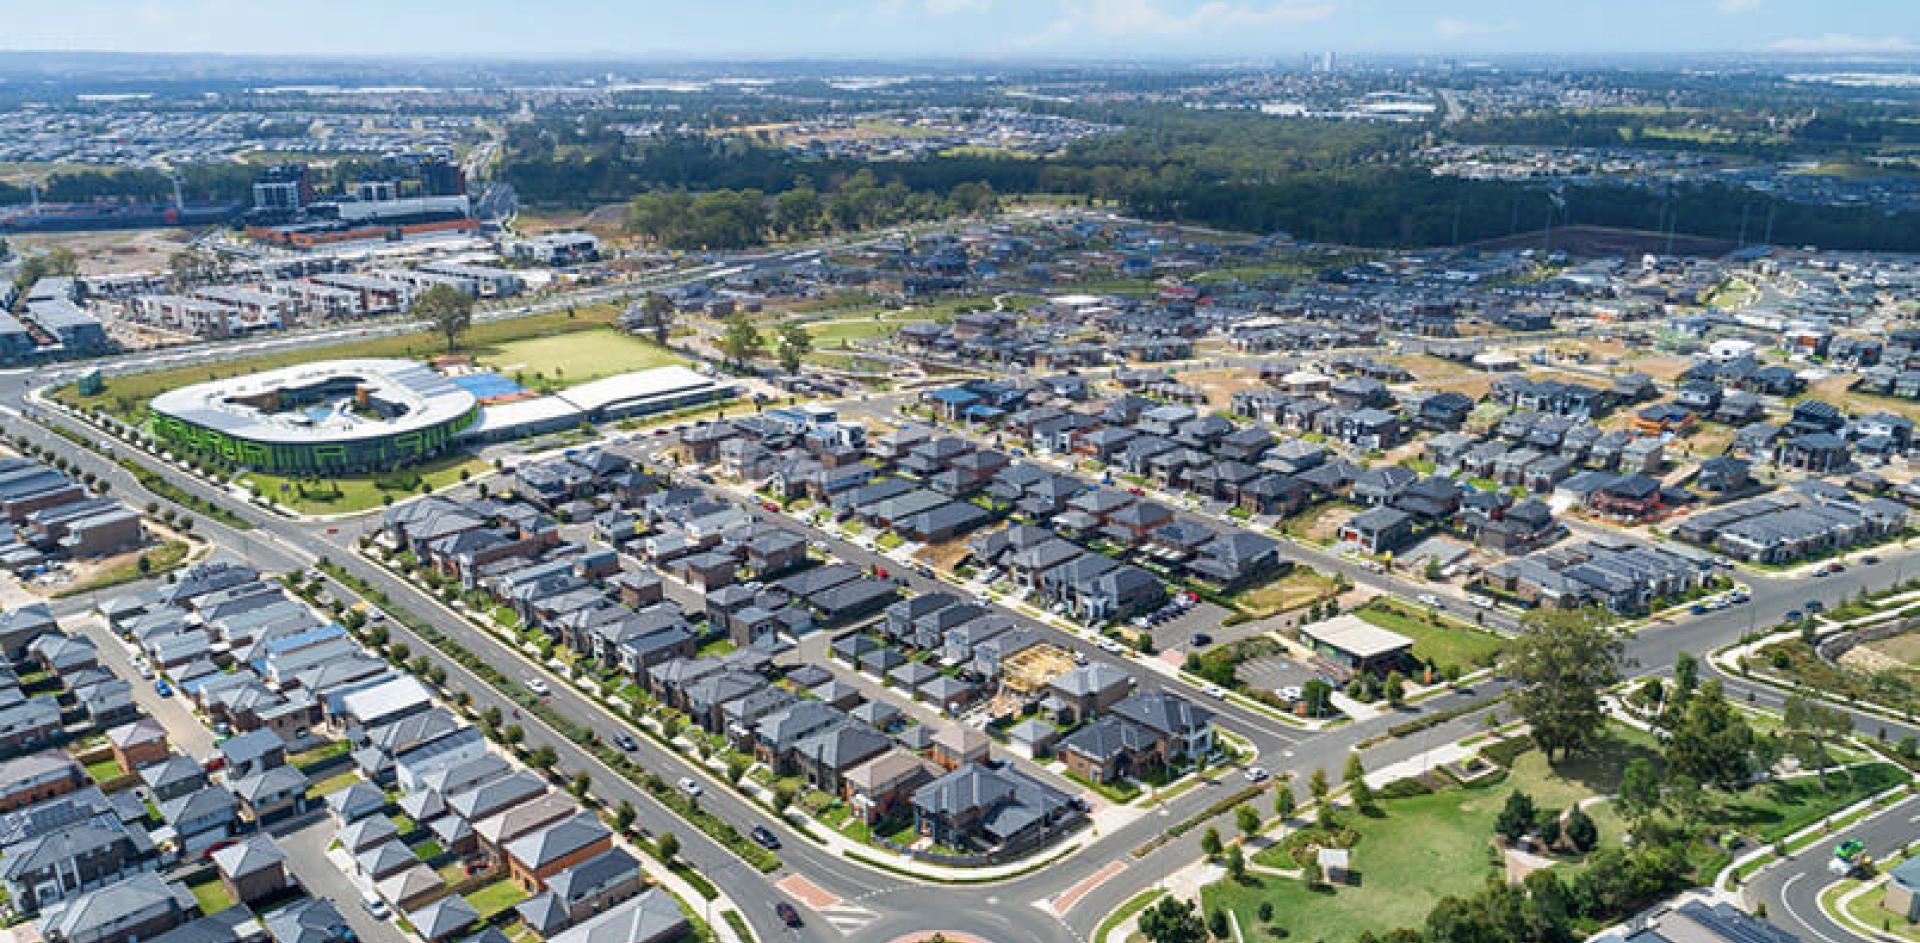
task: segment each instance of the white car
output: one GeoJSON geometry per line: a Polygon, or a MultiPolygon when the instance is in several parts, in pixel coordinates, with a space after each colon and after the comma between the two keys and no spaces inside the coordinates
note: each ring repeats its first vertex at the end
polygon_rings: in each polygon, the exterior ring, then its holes
{"type": "Polygon", "coordinates": [[[364,895],[361,902],[364,909],[377,920],[386,920],[390,914],[389,906],[383,899],[371,894],[364,895]]]}
{"type": "Polygon", "coordinates": [[[1224,688],[1216,684],[1209,684],[1203,689],[1208,695],[1217,699],[1226,699],[1228,692],[1224,688]]]}
{"type": "Polygon", "coordinates": [[[542,680],[536,677],[527,677],[524,681],[524,686],[530,691],[539,696],[546,697],[550,692],[549,686],[542,680]]]}
{"type": "Polygon", "coordinates": [[[1416,597],[1418,602],[1424,605],[1432,607],[1438,607],[1442,604],[1438,596],[1432,593],[1424,593],[1416,597]]]}
{"type": "Polygon", "coordinates": [[[678,780],[677,786],[686,794],[691,797],[699,797],[703,791],[700,785],[690,777],[683,777],[678,780]]]}
{"type": "Polygon", "coordinates": [[[1244,773],[1246,780],[1251,783],[1258,783],[1263,782],[1270,777],[1269,771],[1262,767],[1257,766],[1247,767],[1244,773]]]}
{"type": "Polygon", "coordinates": [[[1469,601],[1477,607],[1485,609],[1490,609],[1495,605],[1495,601],[1490,597],[1476,594],[1468,597],[1469,601]]]}

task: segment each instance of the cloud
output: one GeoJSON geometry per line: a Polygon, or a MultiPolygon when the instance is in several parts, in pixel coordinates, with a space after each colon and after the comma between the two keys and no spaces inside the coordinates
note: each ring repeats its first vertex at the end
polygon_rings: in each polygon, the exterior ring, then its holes
{"type": "Polygon", "coordinates": [[[1762,6],[1763,0],[1718,0],[1716,7],[1721,13],[1734,14],[1749,12],[1762,6]]]}
{"type": "Polygon", "coordinates": [[[1061,40],[1091,36],[1112,37],[1178,37],[1216,34],[1232,34],[1322,21],[1336,12],[1332,0],[1278,0],[1264,4],[1221,0],[1208,0],[1183,13],[1170,10],[1159,0],[1059,0],[1057,19],[1040,34],[1029,39],[1025,45],[1046,45],[1061,40]]]}
{"type": "Polygon", "coordinates": [[[968,13],[987,13],[992,5],[992,0],[924,0],[925,9],[929,14],[940,16],[968,13]]]}
{"type": "Polygon", "coordinates": [[[1828,33],[1817,36],[1783,38],[1768,45],[1769,51],[1796,54],[1842,55],[1851,54],[1900,54],[1920,52],[1920,46],[1905,38],[1893,36],[1871,37],[1842,33],[1828,33]]]}
{"type": "Polygon", "coordinates": [[[1495,22],[1480,22],[1444,17],[1436,21],[1435,30],[1438,35],[1451,38],[1485,35],[1512,31],[1518,26],[1514,19],[1495,22]]]}

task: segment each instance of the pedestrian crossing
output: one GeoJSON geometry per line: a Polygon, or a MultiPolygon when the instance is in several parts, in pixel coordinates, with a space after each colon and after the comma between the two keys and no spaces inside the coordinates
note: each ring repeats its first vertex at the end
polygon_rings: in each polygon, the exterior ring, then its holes
{"type": "Polygon", "coordinates": [[[857,904],[842,902],[818,909],[820,916],[842,934],[850,935],[859,931],[876,920],[879,915],[875,910],[857,904]]]}

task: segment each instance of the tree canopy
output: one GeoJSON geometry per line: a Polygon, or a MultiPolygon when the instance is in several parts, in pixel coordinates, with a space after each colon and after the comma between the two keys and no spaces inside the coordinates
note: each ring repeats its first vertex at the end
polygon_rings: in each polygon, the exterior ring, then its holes
{"type": "Polygon", "coordinates": [[[450,285],[436,284],[420,295],[414,302],[410,310],[411,316],[429,322],[445,338],[449,351],[457,349],[459,336],[470,328],[474,303],[472,297],[450,285]]]}
{"type": "Polygon", "coordinates": [[[1515,696],[1516,709],[1531,727],[1532,737],[1549,758],[1563,757],[1589,746],[1605,722],[1600,693],[1617,679],[1622,643],[1597,613],[1584,610],[1568,611],[1537,611],[1526,615],[1524,629],[1506,654],[1505,667],[1518,686],[1515,696]]]}

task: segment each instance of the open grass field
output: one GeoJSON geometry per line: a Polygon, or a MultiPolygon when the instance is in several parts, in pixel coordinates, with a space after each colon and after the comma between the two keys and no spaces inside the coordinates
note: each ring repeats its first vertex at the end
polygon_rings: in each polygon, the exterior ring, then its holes
{"type": "Polygon", "coordinates": [[[549,385],[561,388],[618,374],[664,366],[687,364],[684,358],[649,341],[606,327],[506,341],[491,345],[475,356],[475,362],[508,376],[520,378],[524,386],[549,385]]]}
{"type": "Polygon", "coordinates": [[[807,324],[805,328],[817,349],[832,349],[848,343],[891,334],[906,324],[934,320],[931,316],[913,314],[909,312],[890,312],[885,314],[866,317],[839,316],[828,320],[807,324]]]}
{"type": "Polygon", "coordinates": [[[489,467],[485,461],[464,453],[456,453],[388,475],[344,477],[326,480],[317,484],[301,482],[291,478],[259,472],[247,473],[242,480],[285,506],[304,514],[342,514],[364,511],[385,506],[389,497],[395,502],[421,494],[420,485],[424,483],[430,492],[459,483],[463,472],[470,477],[486,472],[489,467]]]}
{"type": "MultiPolygon", "coordinates": [[[[83,409],[102,407],[124,420],[136,422],[144,418],[148,402],[159,393],[190,384],[245,375],[266,370],[325,359],[399,357],[425,358],[446,354],[444,338],[429,332],[417,332],[389,337],[367,338],[328,345],[125,376],[108,377],[101,392],[83,396],[72,386],[61,387],[55,394],[61,401],[83,409]]],[[[462,337],[461,353],[483,357],[497,347],[519,341],[608,327],[619,312],[614,305],[578,309],[571,315],[562,311],[476,325],[462,337]]]]}
{"type": "Polygon", "coordinates": [[[1507,643],[1499,636],[1478,630],[1464,623],[1443,617],[1435,621],[1413,607],[1377,598],[1354,612],[1356,616],[1372,624],[1404,635],[1414,640],[1412,652],[1415,658],[1434,665],[1454,665],[1467,668],[1491,665],[1505,649],[1507,643]]]}

